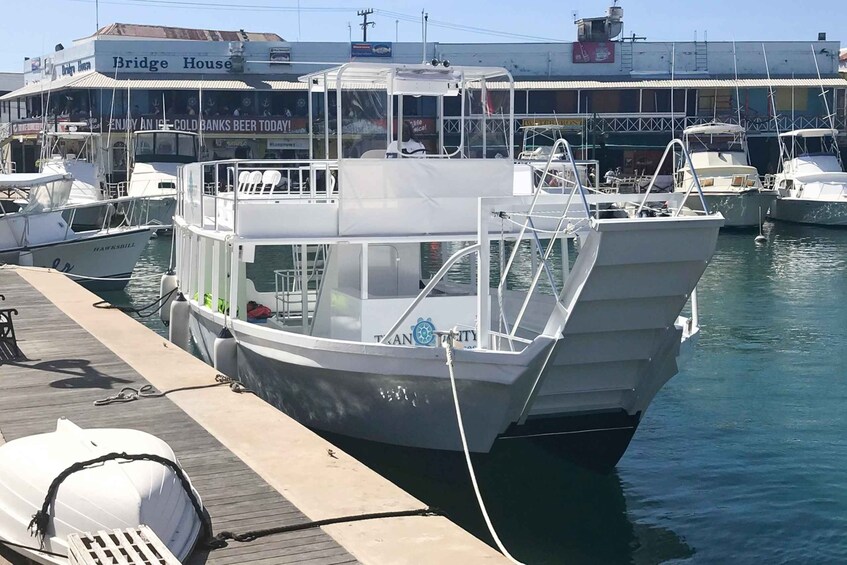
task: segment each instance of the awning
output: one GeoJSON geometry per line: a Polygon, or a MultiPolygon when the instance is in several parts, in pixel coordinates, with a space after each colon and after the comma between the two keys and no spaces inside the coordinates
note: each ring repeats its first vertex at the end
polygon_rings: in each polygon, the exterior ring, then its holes
{"type": "Polygon", "coordinates": [[[64,89],[106,89],[111,90],[142,89],[165,90],[210,90],[245,91],[249,90],[306,91],[308,86],[295,80],[269,80],[267,76],[255,75],[244,75],[237,78],[228,76],[221,78],[205,78],[200,75],[177,75],[150,77],[143,75],[116,78],[100,73],[87,73],[83,75],[31,84],[2,96],[0,100],[6,100],[64,89]]]}
{"type": "MultiPolygon", "coordinates": [[[[0,97],[4,100],[64,89],[99,89],[210,90],[245,91],[249,90],[278,91],[306,91],[307,85],[293,77],[289,80],[271,79],[266,75],[233,75],[211,78],[195,74],[161,75],[154,77],[147,75],[135,75],[116,78],[102,73],[93,72],[46,82],[34,83],[0,97]]],[[[727,89],[742,88],[826,87],[847,88],[847,80],[840,78],[779,78],[775,79],[694,79],[603,81],[581,80],[549,80],[515,81],[515,90],[575,90],[701,88],[727,89]]],[[[487,83],[488,90],[508,90],[508,81],[492,81],[487,83]]],[[[374,89],[375,85],[354,83],[344,87],[359,89],[374,89]]]]}

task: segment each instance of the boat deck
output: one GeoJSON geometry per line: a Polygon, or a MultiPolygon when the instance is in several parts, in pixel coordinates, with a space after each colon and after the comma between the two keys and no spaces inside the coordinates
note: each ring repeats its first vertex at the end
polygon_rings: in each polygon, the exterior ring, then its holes
{"type": "MultiPolygon", "coordinates": [[[[151,433],[170,444],[200,494],[211,517],[214,531],[242,532],[349,514],[418,508],[425,506],[360,464],[250,394],[234,394],[226,386],[173,393],[165,398],[142,398],[133,402],[94,407],[93,401],[116,394],[122,388],[152,384],[159,390],[214,382],[215,371],[115,310],[97,310],[90,306],[98,298],[62,277],[37,271],[0,269],[0,288],[6,297],[0,308],[16,307],[20,314],[13,319],[19,346],[26,358],[12,361],[0,358],[0,442],[55,430],[57,418],[66,417],[82,427],[129,427],[151,433]],[[133,339],[134,331],[142,339],[135,351],[121,353],[137,367],[143,362],[131,356],[159,357],[156,383],[152,383],[107,345],[109,339],[133,339]],[[84,318],[74,314],[73,307],[112,324],[111,337],[95,336],[76,321],[84,318]],[[37,278],[60,288],[47,293],[54,299],[67,294],[70,312],[63,311],[35,286],[43,289],[37,278]],[[294,493],[309,509],[309,517],[279,491],[294,493]],[[199,375],[192,381],[174,379],[186,371],[186,365],[199,375]],[[367,493],[370,483],[383,489],[364,497],[355,487],[367,493]],[[280,467],[274,475],[269,461],[280,467]],[[276,485],[272,486],[251,465],[276,485]],[[359,477],[342,475],[352,470],[359,477]]],[[[340,564],[360,562],[338,540],[358,550],[363,559],[374,562],[397,563],[451,560],[501,562],[498,554],[444,518],[423,516],[362,521],[269,536],[247,543],[230,542],[227,547],[210,552],[195,552],[187,563],[233,564],[264,563],[340,564]],[[429,536],[425,553],[399,549],[415,541],[420,545],[429,536]],[[453,543],[452,549],[439,550],[438,538],[453,543]],[[397,554],[385,553],[395,539],[397,554]],[[383,547],[373,553],[374,543],[383,547]]],[[[0,555],[16,563],[17,556],[5,550],[0,555]]]]}

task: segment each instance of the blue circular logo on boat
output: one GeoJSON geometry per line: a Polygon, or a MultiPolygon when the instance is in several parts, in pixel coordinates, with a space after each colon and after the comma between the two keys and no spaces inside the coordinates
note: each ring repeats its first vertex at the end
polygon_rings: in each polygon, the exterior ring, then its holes
{"type": "Polygon", "coordinates": [[[435,333],[436,329],[430,318],[424,319],[419,317],[417,323],[412,328],[412,336],[415,343],[417,345],[427,346],[432,345],[435,339],[435,333]]]}

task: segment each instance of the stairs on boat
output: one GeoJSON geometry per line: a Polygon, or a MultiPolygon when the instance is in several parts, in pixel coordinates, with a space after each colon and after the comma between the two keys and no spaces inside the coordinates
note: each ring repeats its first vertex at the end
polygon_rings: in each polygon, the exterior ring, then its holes
{"type": "Polygon", "coordinates": [[[602,220],[588,233],[561,295],[562,299],[548,322],[545,335],[562,335],[549,361],[524,410],[523,416],[536,416],[624,409],[631,415],[644,410],[654,395],[677,371],[676,362],[681,334],[675,322],[712,256],[723,219],[718,217],[602,220]]]}
{"type": "Polygon", "coordinates": [[[294,245],[292,249],[292,260],[293,268],[275,271],[276,319],[281,322],[290,324],[294,317],[302,323],[314,316],[320,288],[323,280],[326,265],[327,245],[294,245]],[[301,315],[305,309],[307,316],[301,315]]]}

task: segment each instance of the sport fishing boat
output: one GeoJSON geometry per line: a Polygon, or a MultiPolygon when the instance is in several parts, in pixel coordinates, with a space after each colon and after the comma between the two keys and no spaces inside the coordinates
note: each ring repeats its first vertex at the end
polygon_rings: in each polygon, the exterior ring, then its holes
{"type": "Polygon", "coordinates": [[[196,133],[172,130],[165,128],[160,130],[140,131],[133,133],[133,165],[127,189],[127,196],[144,200],[136,209],[136,222],[166,228],[171,227],[176,204],[176,191],[177,169],[182,164],[197,162],[198,155],[198,137],[196,133]]]}
{"type": "MultiPolygon", "coordinates": [[[[675,374],[682,340],[698,334],[695,299],[691,318],[680,317],[713,253],[723,218],[718,214],[681,215],[683,195],[654,194],[630,195],[588,193],[575,175],[574,189],[551,194],[542,189],[550,172],[550,157],[533,191],[519,190],[512,147],[507,158],[469,158],[465,97],[485,91],[488,80],[513,90],[513,79],[504,68],[372,64],[353,62],[302,77],[311,94],[335,92],[334,119],[324,120],[323,132],[310,131],[312,152],[322,145],[328,159],[215,161],[184,165],[180,172],[174,231],[176,282],[185,300],[177,298],[170,307],[171,339],[187,347],[189,334],[207,361],[237,377],[270,403],[311,428],[376,442],[432,450],[463,451],[454,404],[458,401],[470,452],[487,453],[497,441],[533,441],[548,444],[588,467],[607,470],[619,461],[654,395],[675,374]],[[426,140],[427,153],[388,159],[384,155],[344,156],[356,140],[345,133],[350,95],[356,89],[384,92],[383,147],[403,136],[403,102],[431,96],[439,109],[445,96],[460,97],[462,129],[449,139],[440,126],[437,140],[426,140]]],[[[570,147],[563,138],[549,152],[567,154],[569,167],[575,166],[570,147]]],[[[514,124],[511,104],[499,124],[514,124]]],[[[484,114],[474,129],[488,127],[484,114]]]]}
{"type": "MultiPolygon", "coordinates": [[[[14,201],[14,211],[6,212],[4,204],[0,200],[0,262],[57,269],[88,288],[103,290],[116,290],[124,288],[151,234],[150,228],[122,226],[86,231],[76,231],[71,227],[76,213],[96,204],[71,206],[68,202],[74,177],[67,174],[13,174],[0,175],[0,188],[11,194],[17,192],[19,199],[14,201]]],[[[131,206],[130,199],[119,199],[112,202],[131,206]]]]}
{"type": "Polygon", "coordinates": [[[780,134],[781,170],[774,176],[774,185],[778,194],[769,216],[773,219],[799,223],[834,226],[847,226],[847,174],[844,170],[837,143],[838,130],[832,129],[801,129],[780,134]]]}
{"type": "MultiPolygon", "coordinates": [[[[201,521],[189,497],[201,501],[193,486],[186,492],[174,469],[159,462],[118,457],[82,468],[60,481],[59,488],[52,492],[52,482],[72,466],[111,454],[154,456],[178,464],[172,449],[162,440],[141,431],[128,429],[82,429],[67,419],[59,419],[54,432],[19,438],[0,446],[0,541],[11,542],[10,548],[38,563],[68,565],[69,534],[81,534],[148,526],[181,563],[190,554],[201,531],[201,521]],[[44,502],[49,497],[51,502],[47,516],[42,514],[44,502]],[[31,528],[37,523],[39,529],[37,537],[31,528]],[[43,522],[34,520],[37,515],[43,516],[43,522]]],[[[114,535],[111,545],[113,549],[118,538],[114,535]]]]}
{"type": "MultiPolygon", "coordinates": [[[[63,124],[68,130],[45,133],[40,168],[42,173],[47,174],[69,175],[73,178],[68,205],[83,205],[101,202],[108,199],[108,194],[104,193],[104,189],[107,185],[106,172],[104,161],[106,153],[102,146],[100,133],[71,130],[75,127],[63,124]]],[[[72,227],[79,230],[102,228],[108,211],[108,204],[85,206],[76,211],[72,227]]]]}
{"type": "MultiPolygon", "coordinates": [[[[727,227],[757,227],[766,215],[776,196],[776,191],[763,187],[757,170],[750,163],[745,129],[741,125],[725,123],[710,123],[688,127],[683,132],[683,140],[700,181],[705,201],[710,210],[718,211],[724,216],[727,227]]],[[[675,192],[689,193],[693,180],[691,168],[683,161],[676,174],[675,192]]],[[[695,193],[688,197],[687,206],[695,210],[703,210],[699,195],[695,193]]]]}

